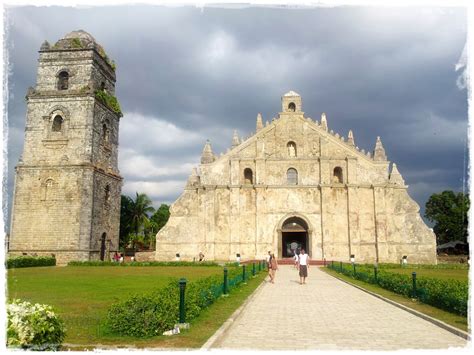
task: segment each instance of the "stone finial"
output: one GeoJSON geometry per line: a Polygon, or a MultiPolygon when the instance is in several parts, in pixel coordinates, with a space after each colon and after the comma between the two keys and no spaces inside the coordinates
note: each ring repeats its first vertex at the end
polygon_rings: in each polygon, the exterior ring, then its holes
{"type": "Polygon", "coordinates": [[[257,116],[256,127],[256,132],[257,132],[261,129],[263,128],[263,123],[262,116],[259,112],[257,116]]]}
{"type": "Polygon", "coordinates": [[[370,151],[367,151],[366,155],[368,158],[372,158],[370,151]]]}
{"type": "Polygon", "coordinates": [[[374,160],[377,161],[386,161],[387,159],[384,148],[383,147],[382,142],[379,136],[378,135],[374,151],[374,160]]]}
{"type": "Polygon", "coordinates": [[[48,41],[46,39],[42,44],[40,48],[40,51],[45,51],[50,49],[50,45],[48,41]]]}
{"type": "Polygon", "coordinates": [[[328,131],[328,128],[326,114],[324,113],[322,113],[321,118],[321,127],[326,131],[328,131]]]}
{"type": "Polygon", "coordinates": [[[397,166],[394,162],[392,165],[392,169],[389,177],[389,181],[394,184],[404,186],[405,184],[404,180],[397,168],[397,166]]]}
{"type": "Polygon", "coordinates": [[[200,176],[199,176],[196,168],[194,167],[192,170],[192,172],[188,179],[187,184],[189,186],[196,186],[200,184],[200,176]]]}
{"type": "Polygon", "coordinates": [[[211,145],[209,140],[207,140],[203,149],[201,159],[201,163],[204,164],[208,164],[214,162],[215,158],[211,145]]]}
{"type": "Polygon", "coordinates": [[[267,120],[265,124],[266,127],[269,126],[269,121],[267,120]]]}
{"type": "Polygon", "coordinates": [[[347,143],[352,146],[355,146],[355,143],[352,130],[349,130],[347,143]]]}
{"type": "Polygon", "coordinates": [[[335,137],[339,139],[340,139],[340,135],[337,133],[335,133],[335,137]]]}
{"type": "Polygon", "coordinates": [[[232,148],[233,148],[237,147],[240,143],[239,136],[238,138],[237,130],[234,130],[233,134],[232,143],[232,148]]]}

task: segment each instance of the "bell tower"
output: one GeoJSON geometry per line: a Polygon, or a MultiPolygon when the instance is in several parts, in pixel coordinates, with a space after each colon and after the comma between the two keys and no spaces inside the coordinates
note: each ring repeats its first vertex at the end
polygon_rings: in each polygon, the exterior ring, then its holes
{"type": "Polygon", "coordinates": [[[121,188],[122,180],[118,170],[118,144],[119,122],[122,115],[115,93],[115,64],[107,56],[103,48],[85,31],[80,30],[71,32],[51,46],[46,40],[40,48],[36,87],[28,89],[26,98],[27,106],[24,150],[16,168],[10,235],[9,255],[55,255],[58,264],[64,264],[71,260],[107,260],[111,252],[118,250],[121,188]]]}
{"type": "Polygon", "coordinates": [[[301,113],[302,107],[302,103],[301,96],[297,93],[293,91],[289,91],[289,92],[283,95],[282,98],[282,112],[285,113],[301,113]]]}

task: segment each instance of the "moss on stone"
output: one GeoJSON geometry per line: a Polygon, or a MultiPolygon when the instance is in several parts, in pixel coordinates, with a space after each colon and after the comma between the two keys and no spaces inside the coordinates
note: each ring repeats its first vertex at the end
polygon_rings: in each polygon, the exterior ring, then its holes
{"type": "Polygon", "coordinates": [[[95,93],[95,97],[101,102],[114,112],[118,114],[122,115],[122,111],[121,110],[120,105],[116,97],[108,93],[107,91],[103,90],[96,90],[95,93]]]}

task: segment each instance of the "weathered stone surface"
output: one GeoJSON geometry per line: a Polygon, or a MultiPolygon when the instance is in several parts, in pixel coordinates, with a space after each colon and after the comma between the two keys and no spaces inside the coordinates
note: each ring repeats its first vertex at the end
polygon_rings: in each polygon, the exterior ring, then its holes
{"type": "Polygon", "coordinates": [[[122,181],[117,166],[119,122],[120,116],[95,98],[94,90],[104,90],[113,96],[115,88],[115,73],[98,49],[103,50],[90,35],[83,31],[76,31],[67,35],[53,46],[43,44],[41,48],[36,86],[28,91],[24,150],[16,169],[16,175],[9,246],[9,254],[48,255],[55,254],[60,265],[72,260],[100,259],[101,251],[107,259],[107,252],[118,250],[121,187],[122,181]],[[105,247],[102,243],[102,237],[105,233],[105,247]],[[60,82],[65,75],[67,80],[60,82]]]}
{"type": "Polygon", "coordinates": [[[374,158],[356,149],[351,131],[346,142],[328,131],[327,115],[322,114],[321,125],[303,116],[301,96],[292,91],[282,97],[282,111],[277,118],[263,128],[258,122],[258,133],[234,146],[230,151],[216,159],[208,141],[205,145],[198,174],[195,170],[190,177],[183,193],[171,207],[170,220],[156,236],[156,260],[173,260],[178,252],[183,260],[192,260],[202,251],[208,260],[235,260],[237,252],[243,259],[264,258],[268,250],[273,250],[281,257],[287,253],[287,244],[294,235],[289,229],[293,220],[306,234],[304,243],[313,259],[348,260],[353,253],[358,262],[398,262],[405,254],[412,263],[436,263],[436,245],[434,233],[426,226],[419,215],[419,207],[409,196],[402,178],[395,165],[389,178],[389,165],[381,141],[377,140],[374,158]]]}

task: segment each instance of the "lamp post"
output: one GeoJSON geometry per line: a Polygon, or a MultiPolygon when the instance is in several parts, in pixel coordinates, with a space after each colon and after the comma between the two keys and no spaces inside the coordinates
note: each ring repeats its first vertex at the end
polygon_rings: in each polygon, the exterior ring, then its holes
{"type": "Polygon", "coordinates": [[[353,267],[353,274],[355,277],[356,272],[355,257],[355,255],[353,254],[350,255],[350,260],[353,267]]]}

